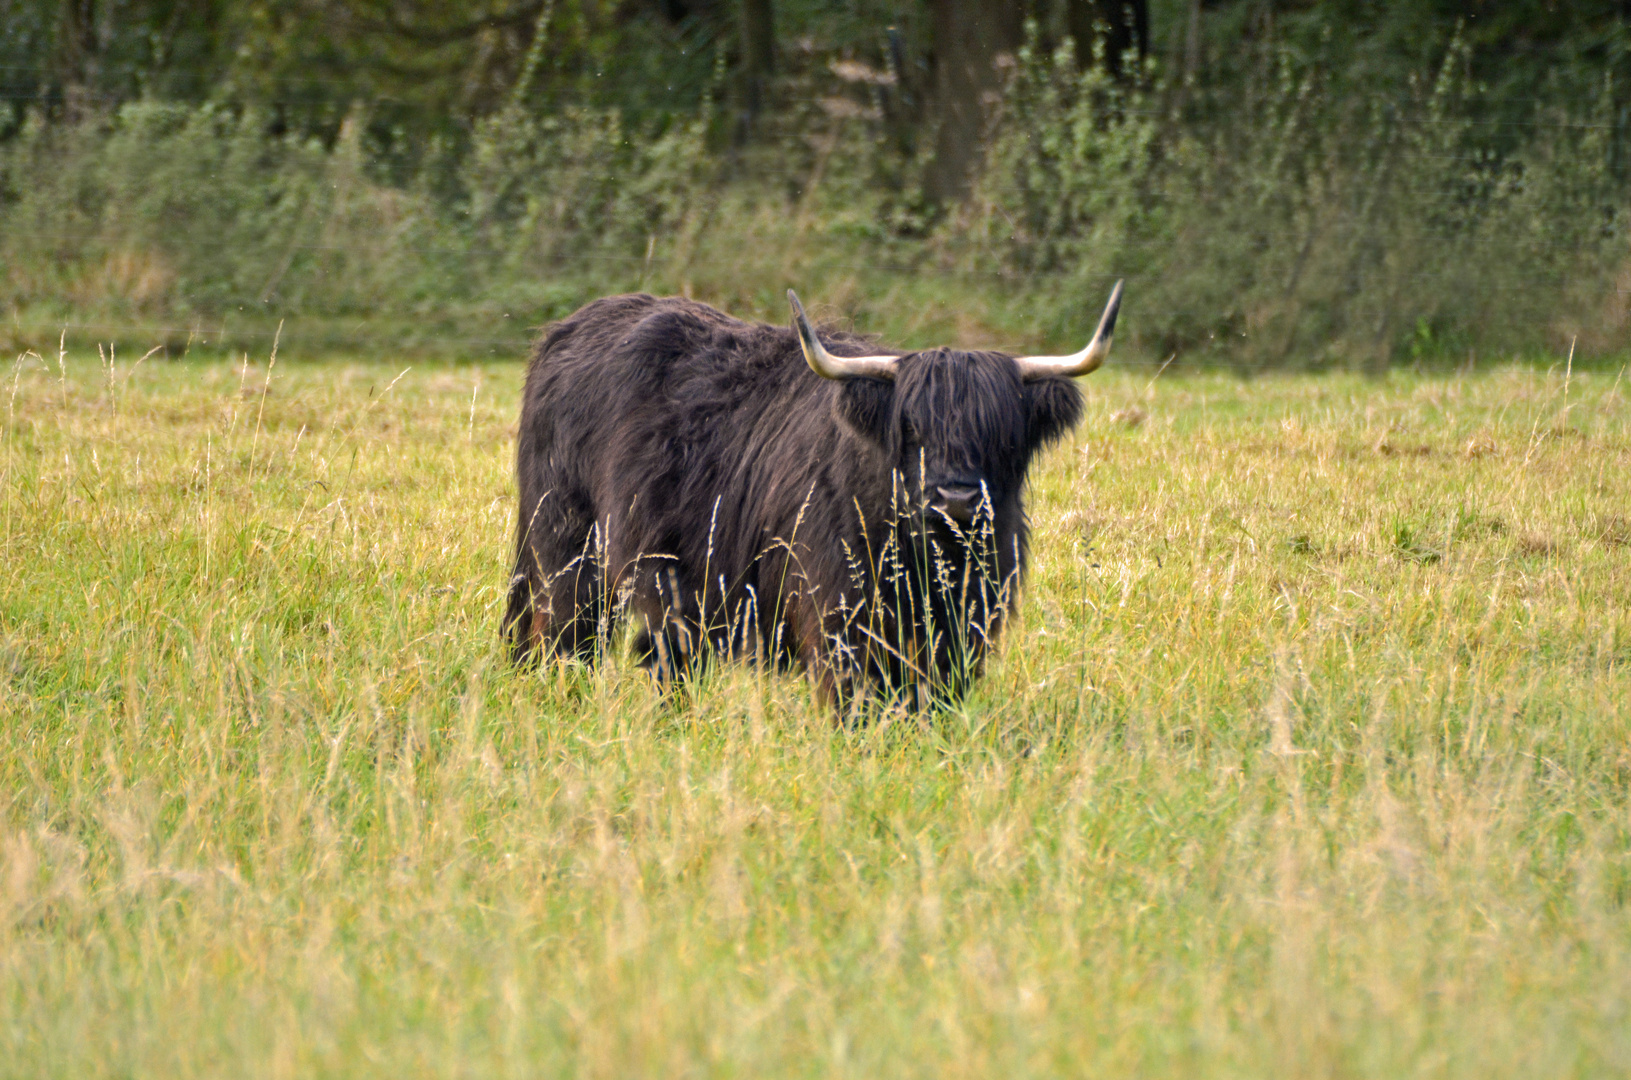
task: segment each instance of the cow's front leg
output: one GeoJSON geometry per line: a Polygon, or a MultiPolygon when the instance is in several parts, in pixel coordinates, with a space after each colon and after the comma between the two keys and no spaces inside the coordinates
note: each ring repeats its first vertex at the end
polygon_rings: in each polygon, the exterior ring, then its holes
{"type": "Polygon", "coordinates": [[[638,628],[634,645],[635,655],[639,663],[665,684],[692,672],[705,647],[695,597],[688,591],[685,576],[671,559],[647,557],[630,576],[632,591],[628,601],[629,613],[638,628]]]}

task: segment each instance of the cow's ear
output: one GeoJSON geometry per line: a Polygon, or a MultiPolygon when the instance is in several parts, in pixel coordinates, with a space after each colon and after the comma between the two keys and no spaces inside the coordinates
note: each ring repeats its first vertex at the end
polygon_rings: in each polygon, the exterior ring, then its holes
{"type": "Polygon", "coordinates": [[[835,400],[835,409],[841,422],[859,436],[887,449],[891,438],[891,426],[894,386],[891,382],[868,378],[852,378],[839,384],[835,400]]]}
{"type": "Polygon", "coordinates": [[[1073,379],[1062,376],[1047,376],[1024,383],[1029,407],[1028,435],[1032,451],[1045,446],[1064,435],[1079,422],[1083,409],[1082,395],[1073,379]]]}

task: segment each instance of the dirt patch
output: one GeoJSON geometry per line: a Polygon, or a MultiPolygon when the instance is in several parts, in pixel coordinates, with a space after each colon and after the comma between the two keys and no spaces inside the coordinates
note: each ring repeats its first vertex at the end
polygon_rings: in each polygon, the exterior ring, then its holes
{"type": "Polygon", "coordinates": [[[1618,515],[1604,515],[1596,519],[1592,526],[1587,530],[1587,534],[1606,546],[1615,547],[1631,547],[1631,519],[1618,515]]]}
{"type": "Polygon", "coordinates": [[[1130,429],[1137,429],[1148,417],[1148,413],[1137,405],[1130,405],[1111,414],[1110,419],[1112,423],[1120,425],[1130,429]]]}
{"type": "Polygon", "coordinates": [[[1557,546],[1551,539],[1538,532],[1530,530],[1526,530],[1519,533],[1516,539],[1516,548],[1522,555],[1543,557],[1556,553],[1557,546]]]}
{"type": "Polygon", "coordinates": [[[1435,452],[1434,448],[1426,444],[1395,442],[1388,436],[1384,436],[1371,446],[1373,451],[1383,456],[1418,457],[1432,456],[1435,452]]]}

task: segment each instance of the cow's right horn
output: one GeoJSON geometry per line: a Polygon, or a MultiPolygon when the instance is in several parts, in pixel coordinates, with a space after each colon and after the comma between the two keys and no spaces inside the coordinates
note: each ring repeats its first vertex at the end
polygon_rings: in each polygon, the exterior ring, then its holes
{"type": "Polygon", "coordinates": [[[1108,355],[1121,301],[1123,282],[1117,280],[1094,336],[1087,346],[1077,353],[1066,356],[1032,356],[1015,358],[1023,379],[1028,380],[1051,375],[1077,376],[1089,373],[1097,369],[1108,355]]]}
{"type": "Polygon", "coordinates": [[[859,357],[838,357],[828,353],[822,345],[809,321],[795,292],[790,288],[787,294],[794,314],[794,327],[798,335],[805,359],[812,370],[823,378],[837,380],[864,377],[893,381],[895,377],[897,356],[879,355],[859,357]]]}

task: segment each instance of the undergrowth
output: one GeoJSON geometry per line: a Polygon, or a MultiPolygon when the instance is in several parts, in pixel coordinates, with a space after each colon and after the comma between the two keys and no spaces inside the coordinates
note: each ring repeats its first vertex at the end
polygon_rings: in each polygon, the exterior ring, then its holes
{"type": "Polygon", "coordinates": [[[1624,350],[1627,188],[1615,85],[1551,95],[1522,123],[1485,124],[1463,44],[1394,90],[1351,88],[1319,58],[1267,41],[1254,45],[1249,76],[1208,91],[1170,84],[1155,71],[1119,84],[1069,51],[1043,49],[1034,31],[1029,44],[1007,62],[1006,92],[992,110],[984,170],[966,206],[930,206],[919,187],[928,137],[910,138],[874,101],[889,74],[852,60],[801,73],[748,147],[730,146],[715,108],[636,120],[607,107],[505,108],[473,125],[467,144],[418,146],[413,170],[368,156],[360,108],[329,143],[287,132],[259,109],[141,101],[70,124],[32,119],[0,147],[0,259],[7,318],[0,342],[44,352],[66,328],[74,341],[157,339],[175,356],[200,342],[266,353],[277,328],[306,350],[507,357],[523,348],[529,330],[606,293],[642,290],[690,295],[740,314],[783,319],[781,292],[791,286],[903,344],[1002,344],[1048,351],[1078,348],[1113,280],[1129,280],[1122,349],[1244,368],[1434,366],[1577,345],[1583,359],[1624,350]]]}

